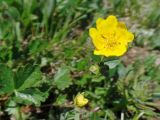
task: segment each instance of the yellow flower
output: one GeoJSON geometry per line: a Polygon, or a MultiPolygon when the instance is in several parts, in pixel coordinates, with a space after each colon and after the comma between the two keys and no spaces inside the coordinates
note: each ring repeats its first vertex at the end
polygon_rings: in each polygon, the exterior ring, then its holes
{"type": "Polygon", "coordinates": [[[83,94],[84,93],[78,93],[74,99],[74,105],[79,106],[77,107],[82,107],[86,105],[88,103],[88,99],[85,98],[83,94]]]}
{"type": "Polygon", "coordinates": [[[124,22],[119,22],[115,16],[111,15],[106,19],[99,18],[96,22],[96,28],[90,28],[89,31],[90,36],[95,47],[94,54],[97,55],[103,55],[107,57],[110,56],[120,56],[124,54],[127,50],[128,46],[128,43],[133,41],[134,37],[134,35],[130,32],[128,31],[124,22]]]}

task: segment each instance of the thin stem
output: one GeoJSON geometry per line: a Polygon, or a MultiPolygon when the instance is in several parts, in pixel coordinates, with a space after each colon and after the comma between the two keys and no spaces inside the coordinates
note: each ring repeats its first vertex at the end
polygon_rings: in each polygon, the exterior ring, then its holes
{"type": "Polygon", "coordinates": [[[100,64],[102,61],[103,63],[104,57],[105,56],[101,56],[100,64]]]}
{"type": "Polygon", "coordinates": [[[18,115],[19,120],[23,120],[23,119],[20,107],[18,107],[18,113],[19,117],[18,115]]]}

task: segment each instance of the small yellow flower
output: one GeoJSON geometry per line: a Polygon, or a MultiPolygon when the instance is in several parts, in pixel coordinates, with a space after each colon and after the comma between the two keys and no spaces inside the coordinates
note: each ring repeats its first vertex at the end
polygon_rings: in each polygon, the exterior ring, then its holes
{"type": "Polygon", "coordinates": [[[94,54],[97,55],[103,55],[107,57],[110,56],[120,56],[124,54],[127,50],[128,46],[128,43],[133,41],[134,37],[134,35],[130,32],[128,31],[124,22],[119,22],[116,17],[116,16],[111,15],[106,19],[99,18],[96,22],[96,28],[90,28],[89,31],[90,36],[95,47],[94,54]]]}
{"type": "Polygon", "coordinates": [[[79,106],[77,107],[82,107],[86,105],[88,103],[88,99],[85,98],[83,94],[84,93],[78,93],[74,99],[74,105],[79,106]]]}

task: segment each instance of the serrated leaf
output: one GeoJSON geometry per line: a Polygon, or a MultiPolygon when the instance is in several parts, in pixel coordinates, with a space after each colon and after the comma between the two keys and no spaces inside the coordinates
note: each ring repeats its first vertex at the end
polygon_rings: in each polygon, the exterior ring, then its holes
{"type": "Polygon", "coordinates": [[[44,102],[48,96],[48,92],[41,92],[40,90],[36,89],[27,89],[25,90],[20,92],[16,91],[15,90],[15,95],[14,100],[18,103],[19,103],[23,104],[21,103],[26,104],[35,104],[36,106],[40,106],[41,102],[44,102]]]}
{"type": "Polygon", "coordinates": [[[58,71],[55,75],[54,78],[54,82],[58,89],[64,90],[65,88],[69,87],[72,83],[70,75],[70,70],[66,67],[61,67],[61,69],[60,67],[58,71]]]}
{"type": "Polygon", "coordinates": [[[6,66],[2,64],[0,64],[0,95],[4,94],[8,94],[13,92],[14,90],[14,86],[13,73],[10,68],[9,68],[6,66]]]}
{"type": "Polygon", "coordinates": [[[96,112],[95,113],[93,112],[90,117],[90,120],[100,120],[100,118],[96,112]]]}
{"type": "Polygon", "coordinates": [[[63,105],[66,101],[66,97],[68,96],[64,95],[59,95],[56,100],[55,104],[58,105],[63,105]]]}
{"type": "Polygon", "coordinates": [[[17,90],[20,91],[26,89],[26,88],[35,87],[38,83],[39,82],[41,81],[41,76],[42,78],[41,73],[39,67],[34,67],[30,65],[25,66],[27,67],[23,67],[19,68],[19,69],[16,74],[15,77],[15,85],[17,90]]]}
{"type": "Polygon", "coordinates": [[[7,111],[9,115],[12,115],[12,118],[16,119],[14,120],[19,120],[24,119],[22,120],[26,119],[27,116],[23,113],[21,111],[21,115],[20,112],[20,107],[18,106],[17,105],[15,101],[11,100],[7,103],[8,104],[6,105],[11,107],[7,107],[6,111],[7,111]]]}
{"type": "Polygon", "coordinates": [[[114,60],[110,61],[104,62],[104,64],[109,66],[110,69],[112,69],[116,67],[120,62],[120,60],[114,60]]]}

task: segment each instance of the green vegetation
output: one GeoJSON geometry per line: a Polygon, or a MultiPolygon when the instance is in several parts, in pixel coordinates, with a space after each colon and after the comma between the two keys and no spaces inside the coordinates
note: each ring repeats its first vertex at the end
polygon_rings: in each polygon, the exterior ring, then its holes
{"type": "Polygon", "coordinates": [[[0,120],[6,120],[11,118],[17,120],[37,120],[41,119],[50,120],[152,120],[156,120],[160,119],[160,5],[158,1],[142,0],[0,0],[0,120]],[[126,54],[118,59],[110,58],[102,58],[102,56],[97,56],[93,55],[93,46],[88,34],[88,29],[95,24],[96,19],[100,17],[105,18],[110,15],[115,15],[120,21],[124,21],[127,25],[128,29],[135,34],[135,39],[131,46],[126,54]],[[76,95],[84,91],[85,98],[89,100],[88,104],[84,107],[80,108],[75,107],[73,100],[76,95]]]}

